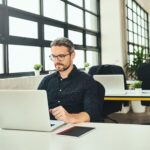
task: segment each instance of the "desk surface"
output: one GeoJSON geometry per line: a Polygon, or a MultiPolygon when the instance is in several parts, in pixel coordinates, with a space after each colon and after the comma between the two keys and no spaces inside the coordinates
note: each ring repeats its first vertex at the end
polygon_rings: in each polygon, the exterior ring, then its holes
{"type": "Polygon", "coordinates": [[[60,135],[56,135],[56,133],[61,131],[69,127],[70,127],[70,125],[66,125],[54,132],[41,132],[21,131],[1,130],[0,133],[0,149],[3,150],[150,150],[150,141],[149,143],[150,135],[150,126],[146,125],[134,125],[118,124],[96,123],[82,123],[84,124],[80,124],[80,126],[84,126],[95,127],[96,129],[91,131],[80,137],[79,138],[60,135]]]}
{"type": "Polygon", "coordinates": [[[134,93],[136,92],[133,90],[126,90],[126,93],[122,94],[124,93],[120,94],[121,93],[115,93],[107,95],[106,95],[104,99],[107,100],[117,100],[115,101],[120,100],[118,101],[122,100],[135,101],[141,100],[139,101],[150,101],[150,90],[143,90],[141,94],[134,93]]]}

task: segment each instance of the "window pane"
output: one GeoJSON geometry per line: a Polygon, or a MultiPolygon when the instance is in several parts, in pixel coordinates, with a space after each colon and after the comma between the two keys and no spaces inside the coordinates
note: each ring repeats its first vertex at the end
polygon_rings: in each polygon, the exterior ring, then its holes
{"type": "Polygon", "coordinates": [[[92,51],[87,51],[86,55],[87,53],[86,58],[87,56],[87,61],[90,65],[90,67],[96,65],[98,65],[98,52],[92,51]]]}
{"type": "Polygon", "coordinates": [[[36,64],[40,64],[41,63],[40,60],[40,48],[31,46],[25,46],[13,45],[9,45],[9,72],[12,73],[19,72],[23,72],[34,71],[33,67],[35,63],[36,64]]]}
{"type": "Polygon", "coordinates": [[[8,2],[8,6],[9,6],[23,10],[33,13],[39,14],[39,1],[37,0],[7,0],[8,2]]]}
{"type": "Polygon", "coordinates": [[[128,11],[128,18],[132,20],[132,12],[129,8],[128,11]]]}
{"type": "Polygon", "coordinates": [[[137,24],[134,23],[134,32],[137,33],[137,24]]]}
{"type": "Polygon", "coordinates": [[[73,3],[82,7],[83,7],[83,0],[67,0],[73,3]]]}
{"type": "Polygon", "coordinates": [[[44,7],[43,5],[44,9],[44,16],[55,19],[56,20],[65,21],[65,7],[64,9],[65,5],[64,2],[63,2],[59,0],[45,0],[43,1],[44,3],[44,7]]]}
{"type": "Polygon", "coordinates": [[[71,24],[77,25],[78,26],[83,27],[83,11],[80,9],[76,8],[73,6],[68,5],[68,22],[71,24]]]}
{"type": "Polygon", "coordinates": [[[3,47],[1,43],[0,46],[0,74],[3,73],[4,73],[3,62],[3,47]]]}
{"type": "Polygon", "coordinates": [[[26,20],[18,18],[13,17],[9,17],[9,34],[11,35],[23,37],[36,38],[38,38],[38,26],[36,22],[26,20]]]}
{"type": "Polygon", "coordinates": [[[2,4],[2,0],[0,0],[0,4],[2,4]]]}
{"type": "Polygon", "coordinates": [[[132,53],[133,53],[133,45],[129,45],[129,52],[132,53]]]}
{"type": "Polygon", "coordinates": [[[61,28],[48,25],[44,25],[44,38],[45,40],[49,40],[53,41],[55,39],[60,37],[64,37],[64,29],[61,28]]]}
{"type": "Polygon", "coordinates": [[[88,10],[93,11],[91,12],[97,13],[97,7],[96,0],[85,0],[85,8],[88,10]]]}
{"type": "Polygon", "coordinates": [[[137,34],[134,34],[134,43],[138,44],[137,38],[137,34]]]}
{"type": "Polygon", "coordinates": [[[135,13],[136,11],[136,4],[133,0],[133,9],[135,13]]]}
{"type": "Polygon", "coordinates": [[[50,60],[49,57],[51,53],[51,52],[50,48],[44,48],[45,54],[45,70],[49,71],[50,70],[54,70],[55,68],[53,61],[50,60]]]}
{"type": "Polygon", "coordinates": [[[128,0],[128,7],[132,8],[132,0],[128,0]]]}
{"type": "Polygon", "coordinates": [[[97,31],[97,17],[95,17],[95,16],[90,14],[86,12],[86,28],[92,30],[97,31]]]}
{"type": "Polygon", "coordinates": [[[97,41],[96,36],[91,35],[87,34],[86,35],[86,45],[88,46],[92,46],[97,47],[97,41]]]}
{"type": "Polygon", "coordinates": [[[69,35],[69,39],[75,44],[83,45],[83,36],[81,32],[77,32],[75,31],[69,30],[68,35],[69,35]]]}
{"type": "Polygon", "coordinates": [[[84,68],[84,51],[82,50],[75,50],[76,54],[75,56],[74,63],[78,68],[84,68]]]}
{"type": "Polygon", "coordinates": [[[128,29],[131,31],[133,31],[133,24],[129,19],[128,21],[128,29]]]}
{"type": "Polygon", "coordinates": [[[133,42],[133,33],[131,32],[129,32],[129,42],[133,42]]]}

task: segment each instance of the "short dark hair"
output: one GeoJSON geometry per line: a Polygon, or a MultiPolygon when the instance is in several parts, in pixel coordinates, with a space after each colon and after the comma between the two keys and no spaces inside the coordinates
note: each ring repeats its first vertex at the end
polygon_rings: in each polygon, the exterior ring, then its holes
{"type": "Polygon", "coordinates": [[[72,41],[67,38],[63,37],[62,38],[58,38],[53,41],[50,45],[50,47],[57,46],[64,46],[68,48],[69,53],[75,52],[74,51],[74,45],[72,41]]]}

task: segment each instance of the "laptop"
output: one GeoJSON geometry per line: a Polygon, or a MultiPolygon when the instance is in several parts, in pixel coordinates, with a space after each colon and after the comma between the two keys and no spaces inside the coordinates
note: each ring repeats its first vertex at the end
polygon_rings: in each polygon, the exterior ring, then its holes
{"type": "Polygon", "coordinates": [[[47,94],[45,90],[0,90],[0,128],[5,129],[25,130],[40,131],[51,131],[59,127],[64,124],[64,121],[50,120],[49,109],[48,105],[47,94]]]}
{"type": "Polygon", "coordinates": [[[123,75],[117,75],[119,74],[114,75],[114,74],[112,75],[95,75],[93,76],[95,80],[99,82],[104,86],[105,90],[105,95],[120,94],[124,94],[126,93],[124,85],[124,79],[123,75]]]}

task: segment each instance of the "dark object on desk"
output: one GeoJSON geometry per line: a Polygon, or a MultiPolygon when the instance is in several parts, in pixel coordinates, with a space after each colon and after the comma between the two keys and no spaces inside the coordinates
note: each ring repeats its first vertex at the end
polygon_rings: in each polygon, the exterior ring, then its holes
{"type": "MultiPolygon", "coordinates": [[[[150,62],[148,63],[142,64],[141,67],[140,66],[137,73],[138,75],[138,79],[142,81],[143,81],[142,84],[142,89],[145,90],[150,90],[150,62]]],[[[146,101],[141,101],[141,104],[146,106],[150,106],[150,102],[146,101]]]]}
{"type": "MultiPolygon", "coordinates": [[[[88,73],[91,75],[107,75],[118,74],[122,74],[124,77],[124,81],[125,89],[127,89],[126,78],[123,70],[122,67],[115,65],[97,65],[99,66],[95,66],[91,67],[88,73]]],[[[103,110],[103,116],[104,118],[108,118],[107,116],[110,114],[118,111],[121,110],[122,106],[122,104],[126,106],[126,104],[127,106],[129,102],[127,101],[104,101],[103,110]]],[[[112,122],[116,122],[118,121],[114,121],[112,122]]]]}
{"type": "Polygon", "coordinates": [[[84,127],[78,126],[74,126],[72,127],[56,134],[61,135],[65,135],[78,137],[86,133],[87,132],[92,130],[96,128],[90,127],[84,127]]]}

